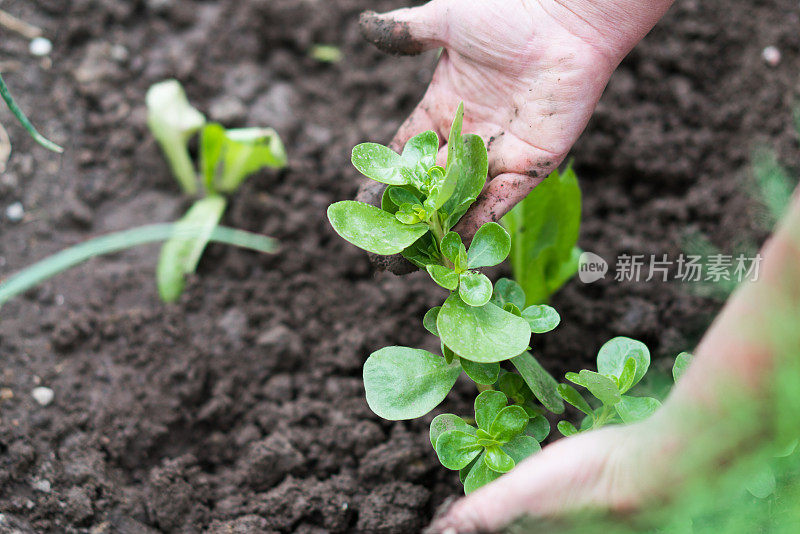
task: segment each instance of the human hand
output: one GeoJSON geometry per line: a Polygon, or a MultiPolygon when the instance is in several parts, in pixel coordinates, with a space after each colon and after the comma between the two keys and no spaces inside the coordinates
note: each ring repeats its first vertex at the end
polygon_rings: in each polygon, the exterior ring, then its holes
{"type": "MultiPolygon", "coordinates": [[[[428,90],[420,104],[400,128],[390,146],[398,152],[413,135],[432,129],[445,140],[455,111],[461,101],[465,103],[464,132],[479,134],[487,145],[489,157],[489,181],[481,196],[455,228],[468,243],[478,228],[487,222],[499,220],[560,164],[585,127],[614,69],[633,45],[651,28],[664,11],[658,9],[639,20],[635,13],[643,8],[628,6],[631,0],[608,0],[609,10],[595,10],[584,0],[434,0],[424,5],[380,15],[370,12],[362,14],[361,25],[365,37],[387,53],[412,54],[443,46],[444,50],[428,90]],[[608,31],[597,30],[609,24],[615,8],[626,11],[627,20],[608,31]]],[[[372,182],[362,186],[357,199],[378,206],[383,185],[372,182]]],[[[402,271],[402,257],[387,264],[391,271],[402,271]]],[[[441,147],[439,163],[443,165],[447,147],[441,147]]],[[[668,5],[672,0],[653,0],[653,4],[668,5]]]]}

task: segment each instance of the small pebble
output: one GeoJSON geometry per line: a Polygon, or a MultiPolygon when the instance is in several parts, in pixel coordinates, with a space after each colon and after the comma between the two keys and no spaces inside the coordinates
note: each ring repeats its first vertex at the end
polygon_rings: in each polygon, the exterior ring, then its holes
{"type": "Polygon", "coordinates": [[[12,222],[18,222],[22,220],[25,213],[24,208],[21,202],[16,202],[6,207],[6,217],[12,222]]]}
{"type": "Polygon", "coordinates": [[[37,387],[32,390],[32,395],[36,402],[42,406],[47,406],[52,402],[54,398],[54,394],[53,390],[47,387],[37,387]]]}
{"type": "Polygon", "coordinates": [[[53,46],[52,42],[48,39],[43,37],[37,37],[30,41],[29,48],[29,52],[33,55],[38,57],[42,57],[47,56],[52,52],[53,46]]]}
{"type": "Polygon", "coordinates": [[[762,57],[767,64],[772,67],[776,67],[780,63],[782,56],[781,52],[777,47],[773,46],[767,46],[762,52],[762,57]]]}
{"type": "Polygon", "coordinates": [[[46,493],[51,493],[51,484],[49,480],[44,479],[40,479],[32,483],[33,489],[46,493]]]}

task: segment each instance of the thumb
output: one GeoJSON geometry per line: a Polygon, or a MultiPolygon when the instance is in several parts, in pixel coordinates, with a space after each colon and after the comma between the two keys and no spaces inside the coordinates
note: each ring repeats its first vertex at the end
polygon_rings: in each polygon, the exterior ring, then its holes
{"type": "Polygon", "coordinates": [[[360,18],[361,31],[364,37],[382,51],[392,54],[401,55],[415,55],[430,49],[442,46],[440,39],[442,31],[441,0],[435,0],[419,7],[400,9],[383,14],[378,14],[372,11],[363,12],[360,18]]]}

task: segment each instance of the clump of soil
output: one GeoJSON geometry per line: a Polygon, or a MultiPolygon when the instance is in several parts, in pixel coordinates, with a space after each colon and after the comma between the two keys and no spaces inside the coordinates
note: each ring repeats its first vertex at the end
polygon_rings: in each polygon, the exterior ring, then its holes
{"type": "MultiPolygon", "coordinates": [[[[353,0],[223,0],[219,1],[9,0],[2,8],[44,28],[55,44],[51,64],[30,59],[25,40],[6,33],[0,59],[16,62],[3,74],[38,126],[68,149],[60,159],[34,146],[3,112],[0,116],[15,142],[15,153],[0,180],[0,208],[21,200],[27,212],[23,223],[0,222],[0,275],[5,275],[66,246],[103,232],[177,218],[186,206],[144,124],[144,93],[150,84],[172,76],[183,81],[194,104],[226,125],[272,125],[282,134],[292,158],[287,171],[260,173],[234,198],[224,223],[278,237],[285,248],[271,258],[212,245],[179,305],[165,306],[158,301],[153,278],[157,246],[91,261],[5,306],[0,313],[0,512],[0,527],[25,532],[303,532],[407,533],[419,531],[443,500],[461,491],[456,475],[441,468],[427,443],[427,419],[395,423],[379,420],[366,406],[359,371],[370,351],[396,343],[436,349],[419,325],[423,313],[442,299],[420,273],[403,278],[373,273],[366,257],[333,234],[324,217],[327,204],[354,195],[358,177],[349,164],[349,148],[364,140],[386,141],[423,93],[435,62],[434,52],[415,58],[385,57],[362,42],[357,25],[360,10],[397,8],[405,2],[353,0]],[[346,57],[340,64],[319,64],[307,52],[316,43],[339,45],[346,57]],[[39,384],[53,389],[54,402],[40,407],[30,394],[39,384]]],[[[626,254],[679,254],[682,232],[693,226],[726,251],[744,235],[758,242],[766,236],[746,191],[750,151],[758,142],[770,143],[793,168],[800,168],[800,155],[789,115],[800,63],[795,1],[688,0],[678,3],[660,26],[621,66],[574,155],[585,193],[585,221],[580,245],[609,259],[626,254]],[[774,69],[763,62],[760,51],[769,44],[783,50],[782,63],[774,69]]],[[[556,375],[592,363],[597,348],[611,336],[626,335],[643,339],[660,358],[691,348],[720,303],[693,296],[680,286],[660,283],[616,283],[610,278],[588,287],[573,280],[552,302],[563,315],[563,327],[539,340],[539,357],[556,375]]],[[[461,382],[441,409],[468,413],[473,391],[461,382]]]]}

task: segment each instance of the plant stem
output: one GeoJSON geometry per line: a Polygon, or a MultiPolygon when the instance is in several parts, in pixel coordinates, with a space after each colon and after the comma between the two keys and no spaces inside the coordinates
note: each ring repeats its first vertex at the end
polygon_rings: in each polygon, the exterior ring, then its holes
{"type": "Polygon", "coordinates": [[[0,75],[0,95],[7,105],[13,114],[36,142],[42,146],[54,152],[59,153],[63,153],[63,148],[42,136],[35,128],[16,103],[2,77],[0,75]]]}

